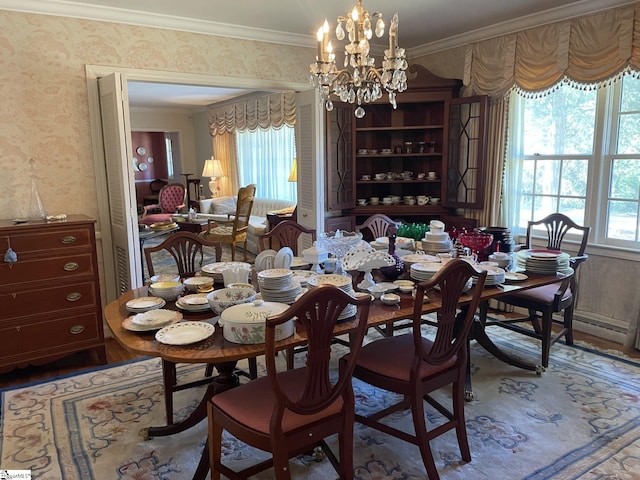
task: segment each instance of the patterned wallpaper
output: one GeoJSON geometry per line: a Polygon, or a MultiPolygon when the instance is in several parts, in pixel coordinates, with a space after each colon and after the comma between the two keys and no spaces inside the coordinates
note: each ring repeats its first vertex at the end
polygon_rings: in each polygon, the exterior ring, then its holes
{"type": "Polygon", "coordinates": [[[22,13],[0,10],[0,218],[26,217],[30,193],[29,158],[35,158],[38,185],[47,213],[83,213],[95,218],[98,214],[89,120],[85,64],[248,78],[282,80],[306,83],[314,50],[184,32],[70,18],[22,13]]]}

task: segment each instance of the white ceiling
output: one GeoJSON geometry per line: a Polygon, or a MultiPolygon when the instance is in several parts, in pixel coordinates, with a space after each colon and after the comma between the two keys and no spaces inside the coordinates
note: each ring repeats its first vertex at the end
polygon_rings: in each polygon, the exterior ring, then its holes
{"type": "MultiPolygon", "coordinates": [[[[344,15],[354,7],[355,0],[165,0],[83,0],[79,2],[59,0],[0,0],[0,9],[36,12],[198,32],[302,46],[315,47],[315,32],[326,17],[334,29],[337,16],[344,15]]],[[[633,2],[628,0],[362,0],[362,6],[371,13],[375,11],[381,12],[387,24],[396,11],[399,15],[399,45],[409,50],[409,56],[416,56],[519,30],[633,2]]],[[[155,84],[134,84],[129,86],[132,106],[157,106],[194,108],[231,98],[246,91],[200,87],[174,86],[155,84]]]]}

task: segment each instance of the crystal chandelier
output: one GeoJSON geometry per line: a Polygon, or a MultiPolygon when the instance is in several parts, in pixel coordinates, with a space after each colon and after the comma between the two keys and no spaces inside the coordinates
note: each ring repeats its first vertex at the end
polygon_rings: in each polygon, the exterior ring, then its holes
{"type": "Polygon", "coordinates": [[[334,94],[340,101],[358,105],[355,111],[356,118],[362,118],[365,114],[362,104],[373,102],[381,98],[384,90],[388,93],[389,102],[396,108],[396,94],[407,89],[406,69],[408,65],[406,59],[405,50],[397,46],[398,28],[398,14],[394,13],[389,30],[389,47],[384,52],[384,57],[381,68],[376,67],[374,58],[370,56],[370,41],[374,31],[377,38],[384,36],[385,25],[381,13],[375,12],[371,15],[362,6],[362,0],[357,0],[357,4],[349,15],[338,17],[335,33],[337,40],[345,40],[345,28],[348,41],[344,48],[344,70],[337,70],[332,44],[329,40],[329,25],[327,19],[317,32],[318,50],[315,63],[310,65],[311,82],[318,90],[327,111],[333,110],[333,103],[329,95],[334,94]],[[372,30],[372,21],[375,21],[375,30],[372,30]]]}

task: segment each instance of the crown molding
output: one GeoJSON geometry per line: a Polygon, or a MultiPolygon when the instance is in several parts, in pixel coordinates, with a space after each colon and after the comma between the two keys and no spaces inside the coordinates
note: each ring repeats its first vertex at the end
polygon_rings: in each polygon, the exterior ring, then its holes
{"type": "Polygon", "coordinates": [[[509,34],[535,27],[562,21],[581,16],[637,3],[637,0],[586,0],[574,4],[555,8],[538,13],[495,24],[489,27],[478,29],[413,48],[406,51],[411,58],[415,58],[462,46],[487,39],[509,34]]]}
{"type": "MultiPolygon", "coordinates": [[[[24,12],[112,22],[155,28],[184,31],[195,33],[221,36],[246,40],[273,43],[307,48],[314,47],[316,40],[314,36],[295,34],[251,27],[234,25],[183,17],[179,17],[132,10],[79,3],[63,0],[0,0],[0,9],[24,12]]],[[[584,0],[567,6],[558,7],[534,14],[506,21],[484,28],[474,30],[406,50],[409,57],[414,58],[435,53],[460,46],[538,26],[635,3],[637,0],[584,0]]]]}
{"type": "Polygon", "coordinates": [[[50,15],[110,22],[157,28],[228,37],[246,40],[273,43],[301,47],[313,47],[316,41],[314,36],[297,34],[201,20],[192,18],[173,16],[133,10],[71,2],[62,0],[0,0],[0,10],[9,10],[30,13],[50,15]]]}

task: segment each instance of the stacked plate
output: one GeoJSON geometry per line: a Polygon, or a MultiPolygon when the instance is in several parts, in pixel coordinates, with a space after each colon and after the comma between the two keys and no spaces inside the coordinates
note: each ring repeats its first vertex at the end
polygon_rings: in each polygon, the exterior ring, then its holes
{"type": "Polygon", "coordinates": [[[207,297],[207,293],[200,293],[198,294],[191,294],[177,299],[175,303],[177,307],[183,310],[190,312],[205,312],[211,310],[207,297]]]}
{"type": "MultiPolygon", "coordinates": [[[[499,267],[488,265],[478,264],[480,265],[474,265],[475,269],[481,272],[483,271],[487,271],[487,276],[485,282],[485,286],[490,286],[497,285],[501,284],[505,282],[505,277],[506,271],[499,267]]],[[[477,277],[473,277],[473,284],[475,284],[477,280],[477,277]]]]}
{"type": "MultiPolygon", "coordinates": [[[[352,296],[356,295],[352,285],[352,279],[348,276],[332,274],[320,274],[309,278],[307,282],[310,289],[322,284],[327,284],[334,285],[352,296]]],[[[357,305],[347,305],[337,319],[341,320],[352,317],[357,313],[357,305]]]]}
{"type": "Polygon", "coordinates": [[[262,298],[266,302],[271,302],[291,304],[294,303],[297,296],[302,293],[302,286],[299,282],[294,281],[294,272],[287,269],[268,269],[257,273],[258,282],[262,298]]]}
{"type": "Polygon", "coordinates": [[[534,273],[550,275],[569,268],[569,262],[570,258],[569,254],[557,250],[539,249],[529,249],[516,252],[516,266],[529,272],[534,273]]]}
{"type": "Polygon", "coordinates": [[[425,233],[425,238],[422,239],[421,246],[424,251],[429,254],[433,254],[450,252],[452,249],[452,243],[448,232],[429,232],[431,231],[425,233]]]}
{"type": "Polygon", "coordinates": [[[411,265],[410,270],[410,277],[415,280],[419,282],[425,281],[430,279],[436,273],[442,268],[443,264],[438,262],[419,262],[411,265]]]}
{"type": "Polygon", "coordinates": [[[226,262],[217,262],[205,265],[202,268],[202,272],[206,275],[210,276],[214,278],[214,283],[223,283],[223,275],[222,273],[224,269],[234,265],[247,265],[251,268],[250,264],[245,262],[231,261],[226,262]]]}
{"type": "Polygon", "coordinates": [[[415,253],[407,255],[401,257],[402,261],[403,261],[406,268],[409,269],[413,264],[418,263],[422,263],[427,262],[436,263],[440,261],[439,257],[432,255],[421,253],[415,253]]]}
{"type": "Polygon", "coordinates": [[[131,331],[142,332],[158,330],[178,322],[182,319],[182,314],[173,310],[159,309],[155,309],[149,311],[131,316],[125,319],[122,324],[123,328],[131,331]]]}
{"type": "Polygon", "coordinates": [[[296,270],[295,272],[294,270],[293,281],[295,282],[299,282],[302,287],[306,287],[308,279],[314,276],[319,275],[317,274],[319,273],[308,270],[296,270]]]}
{"type": "Polygon", "coordinates": [[[152,310],[158,309],[163,307],[166,303],[164,299],[157,297],[153,297],[147,296],[133,299],[125,303],[127,310],[133,313],[143,313],[152,310]]]}

